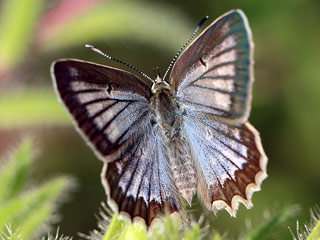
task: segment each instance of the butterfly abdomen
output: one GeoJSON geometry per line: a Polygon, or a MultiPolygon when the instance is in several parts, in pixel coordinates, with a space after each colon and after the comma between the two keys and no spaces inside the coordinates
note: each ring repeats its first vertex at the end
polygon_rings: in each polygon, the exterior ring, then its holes
{"type": "Polygon", "coordinates": [[[181,130],[182,129],[177,129],[175,134],[170,140],[168,151],[170,153],[169,158],[171,168],[173,175],[174,180],[178,190],[180,192],[184,199],[186,199],[189,205],[191,206],[191,202],[193,197],[196,192],[197,185],[196,172],[194,164],[194,160],[191,153],[191,148],[189,143],[185,136],[181,130]]]}
{"type": "Polygon", "coordinates": [[[192,198],[196,191],[196,174],[191,154],[190,146],[181,129],[181,116],[182,114],[177,102],[170,90],[161,90],[154,94],[152,103],[155,117],[155,121],[158,125],[164,142],[167,149],[166,150],[168,156],[170,169],[175,185],[180,195],[187,200],[190,206],[191,204],[192,198]]]}

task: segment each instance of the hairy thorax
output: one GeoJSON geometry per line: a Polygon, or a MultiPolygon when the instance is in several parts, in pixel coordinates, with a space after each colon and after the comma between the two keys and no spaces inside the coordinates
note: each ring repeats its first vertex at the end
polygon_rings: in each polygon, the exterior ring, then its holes
{"type": "Polygon", "coordinates": [[[179,122],[180,118],[179,109],[178,105],[170,91],[171,90],[164,89],[160,89],[154,93],[152,99],[152,107],[154,114],[154,120],[156,123],[161,129],[166,136],[171,137],[172,137],[174,133],[177,129],[175,129],[179,127],[179,122]]]}

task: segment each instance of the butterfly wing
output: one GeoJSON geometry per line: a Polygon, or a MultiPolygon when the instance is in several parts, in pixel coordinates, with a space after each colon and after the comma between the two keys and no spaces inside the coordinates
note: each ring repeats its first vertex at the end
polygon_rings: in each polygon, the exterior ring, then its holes
{"type": "Polygon", "coordinates": [[[245,14],[240,10],[233,10],[220,17],[205,29],[197,38],[182,54],[178,59],[172,70],[169,81],[176,95],[179,99],[181,105],[193,110],[194,114],[200,113],[212,115],[228,123],[238,124],[246,121],[249,115],[251,99],[251,91],[253,79],[252,61],[253,47],[251,33],[245,14]]]}
{"type": "Polygon", "coordinates": [[[194,161],[194,166],[197,178],[197,192],[206,207],[214,211],[224,208],[233,216],[235,216],[239,203],[243,203],[248,207],[252,206],[251,199],[252,193],[259,190],[261,183],[267,176],[266,171],[267,158],[262,147],[260,138],[258,133],[247,121],[249,115],[251,102],[251,92],[253,80],[253,46],[250,29],[245,14],[240,10],[234,10],[225,14],[212,23],[181,55],[174,66],[170,78],[171,86],[183,111],[182,130],[189,144],[194,161]]]}
{"type": "Polygon", "coordinates": [[[149,100],[150,94],[149,87],[143,82],[132,74],[125,71],[87,62],[83,62],[78,60],[61,60],[52,64],[52,76],[55,89],[58,97],[67,109],[75,121],[76,128],[89,145],[102,161],[114,161],[114,156],[118,155],[122,148],[124,146],[144,131],[144,126],[151,117],[149,100]]]}
{"type": "Polygon", "coordinates": [[[184,131],[192,146],[195,160],[195,167],[198,179],[197,186],[197,192],[206,207],[214,211],[221,209],[225,209],[229,212],[231,216],[235,216],[239,203],[242,202],[248,208],[252,207],[251,197],[254,192],[260,190],[261,182],[267,177],[266,172],[267,159],[261,144],[260,136],[251,124],[247,123],[237,126],[231,126],[223,122],[212,119],[201,119],[189,115],[185,115],[184,120],[184,131]]]}
{"type": "Polygon", "coordinates": [[[133,74],[117,69],[77,60],[61,60],[53,63],[51,71],[55,89],[59,98],[71,115],[78,131],[101,160],[105,162],[104,169],[101,177],[107,193],[108,201],[114,209],[129,216],[133,219],[142,218],[149,225],[157,217],[166,211],[172,213],[181,209],[180,198],[172,179],[164,144],[160,138],[159,129],[154,123],[150,109],[150,91],[148,86],[133,74]]]}
{"type": "Polygon", "coordinates": [[[146,133],[134,143],[128,145],[121,155],[113,162],[106,165],[101,176],[106,190],[109,194],[111,202],[120,213],[124,213],[134,220],[143,219],[149,227],[153,220],[161,215],[168,213],[180,212],[183,209],[180,195],[173,181],[171,170],[168,164],[168,157],[166,154],[166,148],[160,136],[158,127],[155,125],[147,129],[146,133]]]}

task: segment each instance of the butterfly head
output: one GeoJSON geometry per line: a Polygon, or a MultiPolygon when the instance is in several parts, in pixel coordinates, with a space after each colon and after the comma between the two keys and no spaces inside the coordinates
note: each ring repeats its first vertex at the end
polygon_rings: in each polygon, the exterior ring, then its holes
{"type": "Polygon", "coordinates": [[[157,75],[154,80],[153,84],[151,88],[151,91],[153,94],[164,89],[170,90],[170,85],[159,76],[161,75],[157,75]]]}

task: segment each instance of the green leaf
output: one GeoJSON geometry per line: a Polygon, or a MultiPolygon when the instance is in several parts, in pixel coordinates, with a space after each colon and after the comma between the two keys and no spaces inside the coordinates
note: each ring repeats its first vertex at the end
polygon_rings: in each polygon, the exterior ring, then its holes
{"type": "MultiPolygon", "coordinates": [[[[317,206],[311,210],[311,220],[309,224],[305,224],[303,225],[304,231],[302,232],[298,232],[300,231],[299,222],[297,222],[297,235],[299,240],[301,239],[310,240],[319,240],[320,238],[320,208],[317,206]]],[[[289,227],[291,233],[294,238],[295,240],[296,238],[289,227]]]]}
{"type": "Polygon", "coordinates": [[[10,200],[2,204],[0,210],[0,231],[3,232],[6,223],[11,223],[13,227],[18,226],[20,230],[20,234],[26,238],[24,239],[32,239],[31,235],[32,237],[39,232],[50,217],[53,214],[56,207],[56,202],[61,198],[61,194],[65,191],[70,188],[71,184],[70,179],[64,177],[59,177],[48,182],[39,187],[32,190],[20,196],[10,200]]]}
{"type": "Polygon", "coordinates": [[[0,202],[7,201],[12,198],[21,193],[22,190],[25,184],[27,175],[30,165],[32,161],[32,139],[25,139],[15,152],[11,160],[6,162],[1,168],[0,181],[0,202]]]}
{"type": "Polygon", "coordinates": [[[49,233],[47,237],[43,237],[40,239],[45,240],[72,240],[72,237],[64,236],[62,233],[60,236],[59,232],[59,228],[58,228],[55,235],[50,235],[49,233]]]}
{"type": "Polygon", "coordinates": [[[187,240],[200,240],[201,238],[201,233],[200,226],[197,224],[193,224],[191,229],[189,231],[187,230],[184,234],[184,239],[187,240]]]}
{"type": "Polygon", "coordinates": [[[118,214],[114,214],[114,215],[108,227],[108,229],[103,238],[105,240],[129,240],[134,239],[143,240],[147,240],[147,236],[145,227],[144,226],[140,224],[136,224],[132,225],[130,221],[121,219],[118,218],[118,214]]]}
{"type": "Polygon", "coordinates": [[[213,240],[221,240],[222,239],[220,235],[221,234],[216,233],[213,238],[213,240]]]}
{"type": "Polygon", "coordinates": [[[20,230],[19,229],[13,230],[11,227],[11,225],[6,225],[6,231],[2,232],[0,232],[0,239],[3,240],[23,240],[20,234],[20,230]]]}
{"type": "Polygon", "coordinates": [[[164,225],[160,225],[160,223],[156,226],[152,232],[152,236],[154,239],[161,240],[177,240],[181,238],[182,238],[183,234],[181,230],[182,230],[181,221],[176,215],[166,215],[162,220],[164,225]]]}
{"type": "Polygon", "coordinates": [[[134,239],[143,240],[147,240],[146,227],[141,224],[135,224],[133,225],[129,223],[129,224],[123,233],[121,240],[129,240],[134,239]]]}
{"type": "Polygon", "coordinates": [[[106,232],[103,239],[104,240],[120,239],[123,233],[123,229],[129,225],[129,224],[127,221],[118,219],[118,215],[116,214],[114,214],[106,232]]]}
{"type": "Polygon", "coordinates": [[[318,220],[317,223],[312,230],[312,231],[308,237],[307,240],[319,240],[320,238],[320,220],[318,220]]]}
{"type": "Polygon", "coordinates": [[[0,13],[1,18],[0,19],[0,67],[6,69],[11,67],[24,56],[28,49],[30,42],[30,38],[33,37],[33,32],[42,8],[44,0],[7,0],[2,3],[2,9],[0,13]]]}
{"type": "Polygon", "coordinates": [[[49,218],[52,214],[52,208],[51,203],[47,203],[47,204],[44,203],[39,206],[36,211],[33,211],[36,213],[31,215],[26,218],[27,221],[23,221],[18,227],[22,229],[21,233],[22,239],[34,239],[34,236],[39,234],[39,226],[43,226],[43,223],[49,219],[49,218]]]}
{"type": "Polygon", "coordinates": [[[294,206],[287,206],[283,207],[277,211],[277,213],[270,217],[270,219],[265,220],[261,225],[256,227],[252,230],[245,236],[240,239],[247,240],[261,240],[268,239],[271,234],[273,233],[276,228],[280,227],[283,223],[296,214],[298,210],[298,206],[292,205],[294,206]]]}
{"type": "MultiPolygon", "coordinates": [[[[65,177],[58,177],[47,182],[30,190],[25,191],[25,182],[27,182],[28,170],[30,169],[33,158],[32,139],[26,138],[18,148],[14,152],[11,159],[3,164],[0,170],[0,239],[3,240],[16,239],[14,240],[22,239],[26,240],[31,239],[36,239],[44,231],[56,210],[57,204],[73,185],[72,179],[65,177]]],[[[59,239],[63,240],[69,239],[62,235],[59,239]]],[[[49,238],[52,239],[57,239],[59,238],[49,238]]]]}
{"type": "Polygon", "coordinates": [[[38,187],[35,187],[31,190],[27,191],[23,191],[27,178],[27,174],[32,162],[32,148],[33,144],[31,139],[26,139],[17,149],[14,153],[11,160],[5,163],[2,167],[0,171],[0,238],[5,239],[32,239],[43,230],[52,215],[55,213],[56,205],[59,200],[65,191],[69,189],[72,185],[72,181],[66,177],[60,177],[47,182],[38,187]],[[16,231],[12,231],[6,224],[10,224],[13,229],[19,229],[18,234],[16,231]]]}
{"type": "MultiPolygon", "coordinates": [[[[129,220],[119,219],[118,214],[114,214],[110,221],[107,217],[107,215],[100,212],[101,220],[99,225],[104,225],[106,222],[110,224],[104,228],[108,228],[104,234],[103,240],[129,240],[133,239],[142,240],[178,240],[182,239],[189,240],[200,240],[204,234],[204,232],[198,224],[194,223],[191,228],[187,226],[181,224],[181,219],[177,216],[166,216],[155,224],[147,233],[146,227],[144,224],[137,222],[133,224],[129,220]]],[[[91,233],[91,237],[94,235],[91,233]]],[[[88,235],[87,238],[90,238],[88,235]]]]}

